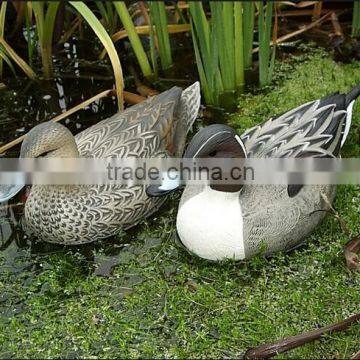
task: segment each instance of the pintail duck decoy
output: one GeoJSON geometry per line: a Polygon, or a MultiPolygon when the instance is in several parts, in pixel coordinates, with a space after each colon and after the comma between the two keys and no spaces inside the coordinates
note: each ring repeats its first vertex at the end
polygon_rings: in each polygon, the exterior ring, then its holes
{"type": "MultiPolygon", "coordinates": [[[[177,231],[182,244],[191,252],[205,259],[218,260],[229,258],[240,259],[248,258],[262,251],[267,255],[280,251],[290,250],[298,245],[320,222],[324,216],[327,206],[326,202],[334,200],[336,186],[330,185],[239,185],[234,188],[212,184],[194,184],[188,183],[185,188],[179,205],[177,217],[177,231]]],[[[338,157],[349,131],[354,102],[360,93],[360,84],[347,94],[335,94],[300,106],[250,129],[240,136],[229,126],[215,124],[202,129],[194,136],[183,157],[189,158],[232,157],[243,158],[247,157],[338,157]]],[[[150,196],[161,196],[181,186],[175,181],[160,186],[152,185],[146,190],[150,196]]]]}
{"type": "MultiPolygon", "coordinates": [[[[187,134],[197,116],[200,104],[200,90],[199,83],[195,83],[183,91],[180,87],[175,87],[98,123],[75,136],[65,127],[58,123],[48,122],[35,126],[28,134],[21,147],[21,158],[38,157],[44,155],[54,157],[82,157],[105,158],[115,157],[119,158],[132,157],[145,158],[169,156],[182,156],[187,134]]],[[[121,229],[125,230],[137,224],[143,219],[156,211],[163,202],[147,196],[144,184],[130,186],[122,185],[34,185],[25,204],[25,230],[43,241],[66,244],[77,244],[86,243],[106,238],[115,234],[121,229]]],[[[8,200],[21,189],[17,186],[1,186],[0,191],[0,200],[8,200]]]]}

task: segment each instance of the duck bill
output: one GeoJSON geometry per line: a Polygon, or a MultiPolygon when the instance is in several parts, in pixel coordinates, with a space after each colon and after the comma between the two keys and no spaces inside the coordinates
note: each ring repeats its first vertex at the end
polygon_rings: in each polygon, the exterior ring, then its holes
{"type": "Polygon", "coordinates": [[[25,184],[16,184],[14,185],[0,185],[0,203],[6,202],[10,200],[24,188],[25,184]]]}
{"type": "Polygon", "coordinates": [[[181,187],[180,174],[176,172],[169,172],[171,173],[167,173],[163,174],[162,178],[161,183],[160,185],[151,185],[147,187],[146,192],[149,197],[159,197],[164,196],[179,189],[181,187]]]}

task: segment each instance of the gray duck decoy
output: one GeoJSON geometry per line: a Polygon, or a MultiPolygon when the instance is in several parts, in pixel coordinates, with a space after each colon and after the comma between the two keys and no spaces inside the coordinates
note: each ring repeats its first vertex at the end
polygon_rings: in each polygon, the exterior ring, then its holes
{"type": "MultiPolygon", "coordinates": [[[[27,135],[22,145],[20,158],[32,158],[44,155],[54,157],[84,157],[105,158],[116,157],[120,158],[135,157],[181,156],[184,148],[187,134],[197,116],[200,104],[200,84],[196,82],[185,90],[175,87],[98,123],[75,136],[65,127],[58,123],[48,122],[35,126],[27,135]]],[[[158,209],[163,201],[148,197],[143,184],[132,186],[114,185],[34,185],[25,204],[25,225],[26,231],[44,241],[71,245],[91,242],[114,235],[120,228],[125,230],[135,225],[158,209]]],[[[8,200],[20,190],[20,186],[1,186],[0,191],[0,201],[8,200]]]]}
{"type": "MultiPolygon", "coordinates": [[[[228,258],[241,259],[250,257],[262,250],[265,244],[265,255],[284,250],[289,250],[297,246],[320,222],[324,216],[326,207],[325,196],[332,201],[335,195],[335,185],[239,185],[234,188],[224,186],[220,189],[216,184],[209,185],[187,184],[179,205],[177,217],[177,229],[180,240],[187,249],[200,257],[212,260],[219,260],[228,258]]],[[[231,127],[216,124],[203,128],[194,136],[185,153],[186,158],[208,158],[212,156],[245,158],[246,157],[338,157],[349,131],[354,102],[360,93],[360,84],[347,94],[334,94],[324,98],[304,104],[245,132],[240,138],[231,127]]],[[[150,196],[160,196],[179,187],[177,183],[158,186],[152,185],[146,190],[150,196]]]]}

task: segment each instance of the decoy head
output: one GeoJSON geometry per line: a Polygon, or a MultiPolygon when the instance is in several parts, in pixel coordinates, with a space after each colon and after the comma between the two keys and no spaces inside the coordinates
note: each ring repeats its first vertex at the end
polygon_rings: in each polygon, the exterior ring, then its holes
{"type": "MultiPolygon", "coordinates": [[[[191,159],[196,158],[205,158],[222,159],[237,158],[246,158],[246,149],[239,135],[229,126],[220,124],[213,124],[202,129],[193,137],[187,148],[183,157],[191,159]]],[[[165,195],[176,190],[181,186],[179,180],[171,180],[167,179],[160,185],[152,185],[147,188],[147,194],[152,197],[165,195]]],[[[215,190],[227,192],[237,192],[242,188],[242,184],[226,184],[222,185],[216,184],[210,184],[211,188],[215,190]]]]}
{"type": "MultiPolygon", "coordinates": [[[[49,121],[36,126],[28,132],[22,144],[20,155],[21,158],[33,158],[49,156],[54,157],[78,157],[78,151],[74,136],[72,134],[67,128],[60,124],[49,121]]],[[[0,185],[0,203],[10,200],[13,197],[25,186],[23,176],[19,176],[17,184],[7,185],[0,185]]]]}

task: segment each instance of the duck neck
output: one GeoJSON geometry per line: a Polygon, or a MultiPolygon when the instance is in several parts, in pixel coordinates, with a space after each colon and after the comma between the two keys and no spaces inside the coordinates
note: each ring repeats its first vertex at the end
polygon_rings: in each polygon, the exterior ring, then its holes
{"type": "Polygon", "coordinates": [[[62,158],[77,158],[79,157],[79,153],[75,140],[73,142],[69,142],[60,148],[56,150],[51,153],[51,157],[62,158]]]}
{"type": "Polygon", "coordinates": [[[215,199],[221,199],[225,201],[232,200],[239,198],[240,191],[234,192],[219,191],[212,188],[208,185],[207,184],[204,188],[204,191],[208,197],[215,199]]]}

